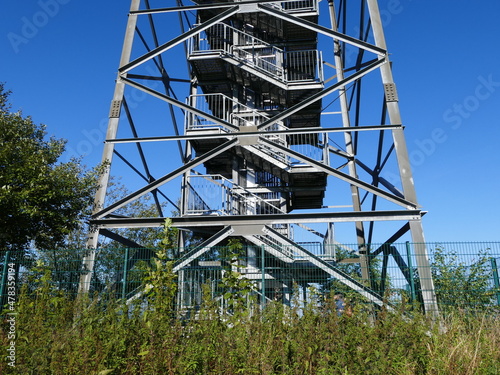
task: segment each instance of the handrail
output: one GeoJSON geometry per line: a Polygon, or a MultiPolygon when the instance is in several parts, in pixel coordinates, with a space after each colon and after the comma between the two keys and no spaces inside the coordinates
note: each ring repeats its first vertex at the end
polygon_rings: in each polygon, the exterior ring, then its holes
{"type": "MultiPolygon", "coordinates": [[[[241,127],[254,125],[258,125],[270,119],[265,111],[260,111],[245,105],[232,98],[220,93],[202,94],[192,95],[187,99],[190,104],[199,109],[236,126],[241,127]]],[[[325,151],[328,141],[326,135],[316,134],[299,134],[287,136],[283,134],[267,134],[264,131],[261,136],[276,144],[290,148],[307,156],[319,161],[328,162],[325,151]]],[[[186,112],[185,123],[185,131],[203,129],[211,129],[215,128],[227,132],[233,131],[204,117],[197,114],[186,112]]],[[[265,145],[256,145],[257,149],[267,154],[276,160],[290,167],[301,163],[284,154],[273,149],[265,145]]],[[[277,122],[265,130],[274,132],[280,130],[286,131],[289,128],[281,122],[277,122]]]]}
{"type": "Polygon", "coordinates": [[[290,0],[288,1],[284,1],[272,3],[267,4],[271,6],[287,13],[302,12],[317,12],[318,8],[318,0],[290,0]]]}
{"type": "MultiPolygon", "coordinates": [[[[286,213],[282,209],[273,205],[260,197],[221,175],[192,175],[188,177],[188,186],[193,187],[194,185],[191,180],[195,178],[201,178],[219,187],[221,194],[220,196],[213,188],[209,190],[212,197],[203,197],[203,208],[189,208],[189,199],[188,202],[188,207],[186,211],[187,214],[211,214],[218,213],[222,215],[247,214],[257,215],[258,214],[277,214],[286,213]],[[219,207],[211,206],[207,200],[210,198],[215,199],[216,202],[222,205],[219,207]]],[[[192,189],[196,191],[196,197],[198,202],[204,192],[199,189],[192,189]]]]}
{"type": "MultiPolygon", "coordinates": [[[[207,175],[197,174],[188,176],[188,185],[190,189],[194,190],[193,186],[197,185],[190,180],[197,178],[203,179],[217,186],[221,190],[217,191],[212,188],[205,190],[212,194],[212,198],[222,206],[218,207],[209,207],[209,204],[201,209],[190,209],[189,206],[190,201],[188,197],[188,207],[185,214],[201,215],[206,214],[211,215],[215,214],[224,216],[237,215],[283,214],[287,212],[286,211],[270,203],[256,194],[253,193],[221,175],[207,175]]],[[[268,245],[273,247],[288,257],[294,255],[278,241],[264,234],[257,236],[268,245]]],[[[285,224],[281,231],[284,236],[289,238],[292,234],[290,224],[285,224]]],[[[196,198],[200,198],[200,194],[205,193],[199,187],[196,190],[196,198]]],[[[202,202],[206,203],[209,197],[202,202]]]]}
{"type": "Polygon", "coordinates": [[[286,51],[250,34],[223,23],[218,23],[197,34],[189,40],[188,49],[189,55],[192,56],[215,53],[224,54],[241,62],[285,84],[307,82],[323,82],[323,73],[321,61],[321,54],[318,50],[286,51]]]}

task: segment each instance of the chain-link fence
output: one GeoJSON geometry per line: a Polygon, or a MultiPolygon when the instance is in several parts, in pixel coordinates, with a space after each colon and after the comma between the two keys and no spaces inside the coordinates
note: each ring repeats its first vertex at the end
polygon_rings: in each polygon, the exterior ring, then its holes
{"type": "MultiPolygon", "coordinates": [[[[278,300],[288,304],[295,295],[304,302],[329,293],[342,292],[353,300],[374,302],[379,304],[422,303],[422,279],[418,274],[424,274],[422,263],[430,265],[435,294],[440,310],[455,309],[467,310],[488,309],[500,309],[500,283],[499,278],[500,242],[470,243],[437,243],[417,244],[411,243],[373,244],[362,249],[370,255],[367,262],[362,263],[357,245],[338,245],[327,250],[321,243],[298,243],[296,247],[272,246],[242,246],[236,254],[227,247],[184,249],[171,249],[167,252],[176,274],[177,292],[176,300],[179,307],[185,309],[195,308],[200,305],[205,290],[210,290],[212,297],[224,302],[223,295],[232,290],[236,291],[238,285],[228,286],[227,280],[229,276],[246,282],[255,298],[261,303],[278,300]],[[416,249],[425,245],[429,258],[428,262],[423,262],[415,256],[416,249]]],[[[81,277],[91,272],[81,264],[88,251],[63,249],[33,253],[29,256],[8,252],[0,255],[1,293],[3,306],[7,303],[9,295],[17,294],[23,285],[35,290],[43,273],[50,269],[51,282],[56,289],[75,296],[82,290],[94,293],[112,293],[118,298],[129,299],[139,296],[144,285],[145,278],[157,253],[150,249],[102,248],[95,251],[95,261],[90,278],[81,277]]]]}

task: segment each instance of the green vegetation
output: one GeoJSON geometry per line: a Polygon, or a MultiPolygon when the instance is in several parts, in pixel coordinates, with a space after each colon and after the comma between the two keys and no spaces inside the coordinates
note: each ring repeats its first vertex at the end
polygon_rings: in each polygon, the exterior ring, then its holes
{"type": "MultiPolygon", "coordinates": [[[[361,303],[352,306],[353,314],[338,316],[332,289],[324,299],[314,288],[310,289],[306,305],[296,287],[289,305],[269,301],[263,310],[259,307],[253,283],[239,272],[244,248],[238,240],[229,240],[226,246],[218,249],[223,271],[216,294],[211,288],[212,279],[206,283],[202,302],[198,310],[178,311],[176,305],[178,278],[173,271],[172,250],[178,232],[166,220],[161,241],[163,247],[150,262],[143,264],[142,285],[133,301],[116,300],[116,292],[102,293],[93,298],[75,298],[61,289],[51,276],[51,268],[40,263],[31,270],[29,283],[24,284],[16,305],[16,368],[9,367],[8,361],[0,362],[0,373],[74,374],[307,374],[500,374],[500,318],[494,309],[480,315],[476,310],[448,309],[440,321],[431,322],[412,305],[400,304],[397,311],[379,310],[375,312],[361,303]]],[[[9,347],[8,322],[4,321],[0,341],[3,347],[9,347]]],[[[437,257],[440,272],[455,268],[453,262],[437,257]]],[[[465,276],[481,274],[473,268],[456,276],[463,282],[465,276]]]]}
{"type": "MultiPolygon", "coordinates": [[[[21,290],[17,306],[16,368],[10,368],[6,360],[0,361],[0,373],[32,374],[319,374],[498,374],[500,370],[500,320],[498,316],[449,314],[441,324],[431,324],[425,317],[414,312],[409,320],[404,307],[398,312],[380,311],[375,320],[355,305],[353,316],[336,316],[333,299],[328,298],[322,306],[312,302],[304,307],[295,302],[288,306],[270,302],[262,312],[255,306],[242,305],[236,298],[230,311],[222,311],[207,289],[201,309],[190,319],[177,314],[172,308],[175,294],[175,276],[171,271],[171,264],[160,254],[159,259],[149,269],[144,283],[145,295],[129,305],[105,296],[84,301],[71,299],[61,292],[51,280],[50,270],[39,264],[32,276],[36,288],[21,290]]],[[[1,347],[8,347],[7,324],[4,320],[0,336],[1,347]]],[[[249,285],[233,283],[232,277],[226,281],[234,289],[246,289],[249,285]]]]}
{"type": "Polygon", "coordinates": [[[0,82],[0,213],[0,251],[12,251],[12,259],[22,260],[33,245],[40,249],[52,248],[63,245],[68,235],[81,226],[82,221],[89,212],[89,202],[92,202],[100,169],[86,171],[79,161],[74,159],[64,163],[59,160],[65,149],[65,140],[53,138],[47,139],[44,125],[35,125],[30,117],[24,117],[21,112],[12,112],[8,99],[10,92],[4,90],[4,85],[0,82]]]}
{"type": "Polygon", "coordinates": [[[446,249],[441,246],[437,246],[433,252],[433,260],[431,266],[432,274],[436,290],[436,294],[441,311],[445,312],[459,309],[466,311],[477,309],[485,309],[493,307],[494,297],[498,291],[492,283],[491,262],[490,264],[491,256],[487,250],[481,250],[477,256],[472,262],[466,263],[462,261],[456,252],[450,249],[446,249]]]}

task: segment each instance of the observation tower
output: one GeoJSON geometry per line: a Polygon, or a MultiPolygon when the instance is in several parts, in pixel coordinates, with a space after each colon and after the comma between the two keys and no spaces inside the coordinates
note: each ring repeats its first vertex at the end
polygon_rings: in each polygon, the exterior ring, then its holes
{"type": "MultiPolygon", "coordinates": [[[[272,299],[277,290],[287,299],[293,283],[303,286],[336,280],[375,304],[383,305],[384,284],[372,279],[372,261],[383,254],[382,274],[387,273],[387,259],[391,254],[408,284],[417,281],[419,297],[427,314],[438,313],[421,220],[423,215],[417,201],[400,112],[398,95],[392,73],[377,0],[332,0],[238,1],[230,0],[162,1],[132,0],[111,108],[103,158],[110,166],[101,179],[91,223],[93,229],[88,238],[89,255],[83,260],[87,270],[93,270],[99,234],[135,249],[144,246],[120,234],[120,229],[160,227],[168,216],[181,233],[174,268],[179,280],[179,305],[187,308],[199,302],[201,284],[219,267],[213,250],[235,236],[244,244],[245,258],[240,272],[255,282],[263,301],[272,299]],[[153,200],[157,211],[149,217],[123,216],[122,210],[148,194],[153,200]],[[112,202],[107,188],[110,175],[120,175],[131,194],[112,202]],[[417,277],[412,275],[412,267],[392,244],[403,241],[411,242],[417,277]],[[341,264],[357,264],[360,278],[345,272],[341,264]]],[[[92,272],[81,277],[81,290],[87,291],[92,272]]]]}

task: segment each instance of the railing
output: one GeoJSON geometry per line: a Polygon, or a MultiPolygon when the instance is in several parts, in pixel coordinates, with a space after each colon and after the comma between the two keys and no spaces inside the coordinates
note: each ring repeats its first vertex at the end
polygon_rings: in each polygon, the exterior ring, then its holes
{"type": "MultiPolygon", "coordinates": [[[[318,11],[318,0],[289,0],[285,1],[268,3],[265,4],[267,5],[284,12],[289,13],[309,13],[318,11]]],[[[195,0],[194,3],[199,4],[213,3],[216,1],[210,0],[195,0]]],[[[244,0],[235,0],[235,2],[239,2],[244,0]]]]}
{"type": "MultiPolygon", "coordinates": [[[[233,44],[233,34],[231,29],[224,24],[220,23],[212,26],[189,39],[188,44],[188,52],[190,55],[211,52],[228,52],[233,44]]],[[[196,23],[193,27],[199,26],[196,23]]]]}
{"type": "MultiPolygon", "coordinates": [[[[220,119],[239,127],[254,125],[259,125],[269,120],[269,116],[264,112],[253,109],[234,100],[222,94],[201,94],[189,96],[188,103],[197,108],[220,119]]],[[[289,130],[282,122],[277,122],[269,127],[262,133],[262,137],[282,146],[287,147],[317,161],[327,162],[325,150],[327,145],[328,139],[324,134],[300,134],[292,135],[278,134],[273,132],[289,130]],[[266,131],[274,133],[266,135],[266,131]]],[[[185,122],[185,130],[194,130],[219,128],[221,131],[229,132],[229,129],[201,115],[189,113],[186,113],[185,122]]],[[[276,160],[289,166],[301,164],[298,160],[290,158],[282,152],[278,152],[270,147],[258,144],[257,148],[276,160]]]]}
{"type": "Polygon", "coordinates": [[[188,188],[187,206],[185,214],[190,215],[251,215],[274,214],[281,214],[285,212],[271,202],[276,200],[266,200],[229,180],[220,175],[193,175],[188,177],[188,188]]]}
{"type": "Polygon", "coordinates": [[[191,215],[229,215],[231,204],[228,194],[232,187],[232,182],[221,176],[189,176],[187,183],[187,207],[184,214],[191,215]]]}
{"type": "MultiPolygon", "coordinates": [[[[260,195],[252,193],[246,189],[235,184],[231,181],[219,175],[194,175],[188,177],[187,207],[185,213],[187,215],[259,215],[282,214],[287,213],[279,207],[279,199],[276,195],[272,194],[272,199],[264,199],[260,195]]],[[[291,258],[293,257],[293,253],[289,247],[285,246],[279,241],[263,234],[257,237],[265,244],[274,248],[284,255],[291,258]]],[[[282,235],[287,238],[293,239],[290,224],[280,224],[271,226],[282,235]]]]}
{"type": "Polygon", "coordinates": [[[242,62],[256,69],[271,75],[276,79],[283,82],[285,78],[283,66],[284,54],[283,50],[276,47],[249,34],[223,23],[219,23],[214,25],[190,39],[188,50],[190,55],[196,55],[217,52],[222,52],[229,55],[242,62]]]}
{"type": "MultiPolygon", "coordinates": [[[[236,104],[232,99],[222,94],[206,94],[204,95],[192,95],[188,98],[187,103],[196,108],[208,114],[210,114],[224,121],[229,122],[231,121],[230,116],[236,104]]],[[[209,128],[219,127],[226,131],[230,129],[225,128],[214,121],[201,115],[186,112],[185,119],[185,130],[191,130],[209,128]]]]}
{"type": "Polygon", "coordinates": [[[290,1],[285,1],[273,3],[268,3],[273,7],[287,13],[302,12],[317,12],[318,6],[318,0],[292,0],[290,1]]]}
{"type": "MultiPolygon", "coordinates": [[[[259,125],[270,119],[264,112],[258,111],[240,103],[222,94],[203,94],[201,95],[193,95],[187,100],[191,105],[207,113],[209,113],[223,120],[239,127],[259,125]]],[[[229,132],[229,129],[217,123],[198,114],[186,113],[185,128],[187,130],[204,129],[217,127],[224,131],[229,132]]],[[[277,152],[266,146],[259,146],[259,148],[273,158],[288,165],[288,158],[282,153],[277,152]]],[[[286,135],[275,134],[263,135],[263,137],[271,141],[286,147],[287,146],[286,135]]],[[[266,131],[271,131],[288,130],[282,123],[276,123],[266,129],[266,131]]]]}
{"type": "Polygon", "coordinates": [[[321,52],[314,50],[306,50],[304,51],[291,51],[286,53],[286,82],[309,82],[311,81],[318,82],[323,82],[323,71],[321,61],[321,52]]]}
{"type": "MultiPolygon", "coordinates": [[[[216,94],[207,94],[191,95],[187,101],[190,105],[206,113],[239,127],[253,125],[258,125],[270,119],[265,113],[249,107],[223,94],[218,93],[216,94]]],[[[191,130],[218,127],[225,131],[231,130],[201,115],[189,113],[186,113],[185,122],[185,130],[191,130]]],[[[275,129],[279,126],[284,129],[281,123],[277,123],[270,128],[275,129]]]]}
{"type": "Polygon", "coordinates": [[[229,53],[233,55],[238,60],[255,69],[271,75],[273,78],[285,83],[287,79],[285,74],[284,63],[284,54],[283,50],[277,48],[267,44],[259,45],[254,45],[255,40],[252,36],[252,43],[249,44],[233,46],[229,53]]]}
{"type": "MultiPolygon", "coordinates": [[[[328,136],[324,133],[317,133],[315,134],[295,134],[289,136],[289,147],[290,149],[317,161],[327,162],[328,159],[325,158],[325,154],[328,155],[324,151],[328,143],[328,136]]],[[[296,159],[291,158],[290,163],[293,165],[302,164],[302,162],[296,159]]]]}
{"type": "Polygon", "coordinates": [[[225,24],[221,23],[214,25],[191,38],[188,47],[189,56],[197,56],[205,54],[221,53],[233,58],[256,70],[265,74],[282,83],[319,82],[323,82],[323,73],[321,61],[321,53],[316,50],[294,51],[287,52],[252,35],[225,24]]]}
{"type": "MultiPolygon", "coordinates": [[[[292,247],[284,244],[278,240],[270,236],[262,235],[255,236],[264,243],[268,247],[277,250],[281,254],[290,259],[294,259],[294,253],[292,247]]],[[[277,230],[278,232],[286,237],[293,237],[293,235],[290,231],[291,227],[290,225],[284,225],[286,226],[274,228],[277,226],[273,226],[273,229],[277,230]]]]}

